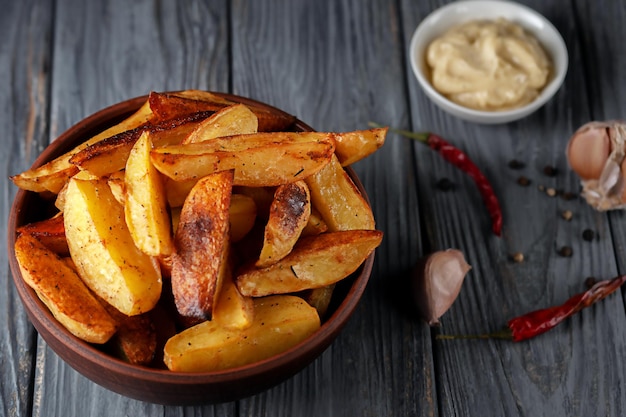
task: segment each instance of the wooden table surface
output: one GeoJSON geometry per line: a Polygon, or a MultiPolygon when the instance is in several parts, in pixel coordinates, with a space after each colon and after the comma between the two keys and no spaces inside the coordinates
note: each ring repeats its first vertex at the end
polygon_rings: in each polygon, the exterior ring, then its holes
{"type": "Polygon", "coordinates": [[[372,201],[378,228],[385,233],[365,296],[344,331],[325,353],[298,375],[264,393],[237,402],[199,407],[160,406],[128,399],[92,383],[60,360],[31,327],[11,282],[5,239],[1,240],[0,361],[0,416],[218,416],[626,416],[626,319],[622,290],[536,339],[520,343],[498,340],[438,340],[436,333],[467,334],[498,330],[511,317],[538,308],[558,304],[585,288],[586,277],[611,278],[626,270],[626,213],[599,213],[580,200],[569,201],[540,192],[538,185],[577,193],[580,182],[568,167],[564,151],[571,133],[587,121],[612,119],[626,116],[626,25],[626,4],[616,0],[521,0],[550,19],[565,39],[571,63],[564,85],[550,102],[536,113],[517,122],[489,127],[461,121],[437,109],[420,90],[407,61],[408,42],[414,29],[428,13],[448,2],[440,0],[315,0],[209,0],[161,1],[3,0],[0,11],[0,131],[2,135],[1,227],[4,231],[16,187],[7,178],[27,168],[53,139],[79,120],[111,104],[155,90],[203,89],[247,96],[282,108],[319,130],[344,131],[365,128],[371,120],[401,128],[437,132],[468,153],[491,180],[504,210],[503,237],[493,236],[481,199],[471,180],[430,150],[390,133],[382,150],[354,166],[372,201]],[[433,329],[415,317],[405,303],[403,285],[413,264],[426,253],[446,248],[460,248],[472,267],[452,308],[443,316],[440,328],[433,329]],[[435,184],[444,177],[455,183],[452,191],[442,192],[435,184]],[[507,164],[514,159],[525,162],[525,169],[512,171],[507,164]],[[592,229],[597,235],[591,243],[581,238],[583,230],[592,229]],[[531,180],[531,187],[520,187],[516,181],[521,174],[531,180]],[[565,245],[574,249],[571,257],[560,256],[558,250],[565,245]],[[511,253],[523,252],[524,263],[511,262],[511,253]],[[557,168],[557,176],[546,176],[542,170],[548,165],[557,168]],[[559,213],[571,210],[574,218],[564,222],[559,213]]]}

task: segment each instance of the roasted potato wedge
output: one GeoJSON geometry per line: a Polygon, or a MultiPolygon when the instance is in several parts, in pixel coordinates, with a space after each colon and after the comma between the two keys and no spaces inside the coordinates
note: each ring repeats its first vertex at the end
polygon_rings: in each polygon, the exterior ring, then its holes
{"type": "Polygon", "coordinates": [[[33,236],[28,234],[20,234],[15,241],[15,252],[22,276],[27,285],[31,287],[57,320],[69,331],[77,337],[88,342],[100,344],[107,342],[117,330],[117,324],[86,286],[74,270],[57,255],[47,248],[33,236]]]}
{"type": "Polygon", "coordinates": [[[133,147],[128,157],[125,172],[125,219],[136,246],[143,252],[151,256],[169,256],[173,250],[173,241],[171,233],[171,224],[164,190],[161,175],[152,165],[150,157],[152,146],[150,132],[144,132],[133,147]]]}
{"type": "Polygon", "coordinates": [[[311,193],[311,199],[314,207],[321,213],[329,231],[352,230],[374,230],[375,222],[371,208],[343,168],[334,154],[329,164],[313,175],[305,179],[311,193]]]}
{"type": "MultiPolygon", "coordinates": [[[[173,117],[181,112],[202,111],[209,111],[216,112],[225,107],[233,105],[237,103],[209,92],[194,90],[187,90],[185,91],[170,93],[156,93],[154,92],[150,94],[150,105],[154,112],[162,118],[169,118],[173,117]]],[[[294,116],[272,112],[251,103],[246,105],[254,112],[258,119],[258,130],[261,132],[273,132],[289,130],[296,120],[294,116]]]]}
{"type": "Polygon", "coordinates": [[[115,198],[120,204],[125,205],[126,201],[126,192],[125,175],[125,171],[118,171],[113,173],[107,177],[107,182],[115,198]]]}
{"type": "Polygon", "coordinates": [[[305,291],[305,294],[302,296],[305,301],[312,306],[317,310],[318,314],[322,320],[326,317],[327,312],[330,305],[336,284],[331,284],[326,286],[305,291]]]}
{"type": "Polygon", "coordinates": [[[311,214],[307,223],[300,236],[308,236],[320,234],[325,232],[329,229],[325,222],[318,210],[313,207],[311,209],[311,214]]]}
{"type": "Polygon", "coordinates": [[[258,118],[248,107],[242,104],[235,104],[222,109],[211,116],[197,126],[182,142],[183,144],[204,142],[219,137],[257,133],[258,129],[258,118]]]}
{"type": "Polygon", "coordinates": [[[349,230],[351,231],[330,232],[301,239],[291,253],[277,263],[265,268],[259,268],[252,266],[242,268],[237,274],[235,282],[242,295],[257,297],[275,294],[281,294],[292,293],[325,286],[335,283],[349,275],[357,269],[381,242],[383,236],[382,232],[375,230],[349,230]]]}
{"type": "Polygon", "coordinates": [[[155,325],[149,312],[133,316],[124,315],[115,308],[107,303],[103,303],[105,308],[117,324],[118,330],[109,342],[115,354],[120,358],[129,363],[137,365],[149,365],[155,357],[157,345],[157,333],[155,325]]]}
{"type": "Polygon", "coordinates": [[[300,343],[320,328],[320,320],[316,310],[299,297],[288,295],[266,297],[254,300],[254,319],[252,325],[242,330],[228,329],[213,321],[206,321],[184,331],[169,339],[165,346],[164,361],[170,370],[180,372],[208,372],[236,367],[271,357],[300,343]]]}
{"type": "Polygon", "coordinates": [[[255,202],[251,197],[241,194],[232,194],[229,211],[230,227],[230,240],[234,243],[240,241],[253,227],[255,223],[257,210],[255,202]]]}
{"type": "Polygon", "coordinates": [[[213,312],[212,320],[224,328],[237,329],[241,330],[250,327],[253,321],[254,313],[254,306],[252,297],[245,297],[240,294],[233,280],[232,271],[225,277],[222,283],[222,287],[219,294],[216,305],[213,312]]]}
{"type": "Polygon", "coordinates": [[[191,191],[182,208],[175,236],[175,250],[172,256],[171,284],[177,310],[183,316],[201,319],[211,319],[224,276],[231,270],[228,266],[229,246],[229,210],[232,191],[232,184],[234,175],[232,171],[223,171],[201,178],[191,191]]]}
{"type": "Polygon", "coordinates": [[[335,134],[336,147],[335,154],[344,167],[352,164],[372,154],[376,151],[384,144],[387,134],[388,128],[374,128],[374,129],[354,131],[335,134]]]}
{"type": "Polygon", "coordinates": [[[256,267],[266,267],[276,263],[290,253],[309,220],[311,212],[311,205],[309,189],[304,181],[298,181],[293,183],[282,185],[277,188],[270,208],[269,219],[265,227],[263,248],[256,263],[256,267]]]}
{"type": "Polygon", "coordinates": [[[124,209],[114,197],[105,179],[85,180],[74,177],[69,181],[66,193],[66,201],[64,213],[64,223],[69,250],[81,277],[90,289],[100,297],[126,315],[136,315],[151,310],[160,298],[162,285],[160,270],[156,259],[140,251],[135,245],[125,221],[124,209]]]}
{"type": "Polygon", "coordinates": [[[219,171],[235,169],[234,185],[238,185],[258,187],[279,185],[296,181],[313,174],[326,165],[334,154],[334,142],[331,135],[311,132],[303,133],[280,132],[276,133],[264,133],[217,138],[206,142],[157,148],[152,151],[152,161],[156,168],[168,177],[178,181],[183,181],[201,177],[219,171]]]}
{"type": "Polygon", "coordinates": [[[69,249],[66,240],[63,213],[59,213],[48,219],[22,226],[17,229],[17,233],[31,235],[35,237],[49,249],[60,256],[69,256],[69,249]]]}
{"type": "Polygon", "coordinates": [[[129,154],[135,143],[144,132],[150,132],[152,140],[154,146],[165,146],[171,144],[180,144],[198,125],[202,121],[209,117],[211,113],[204,112],[181,115],[177,118],[142,125],[134,129],[128,130],[107,138],[84,148],[73,155],[69,161],[83,170],[89,171],[97,176],[105,176],[118,171],[124,169],[129,154]]]}
{"type": "Polygon", "coordinates": [[[72,176],[78,172],[78,167],[71,163],[70,160],[76,153],[87,147],[104,139],[145,124],[151,120],[154,116],[150,108],[148,100],[143,106],[132,115],[118,124],[109,128],[93,137],[65,154],[37,168],[26,171],[11,177],[13,182],[22,189],[37,192],[50,192],[57,194],[65,185],[72,176]]]}

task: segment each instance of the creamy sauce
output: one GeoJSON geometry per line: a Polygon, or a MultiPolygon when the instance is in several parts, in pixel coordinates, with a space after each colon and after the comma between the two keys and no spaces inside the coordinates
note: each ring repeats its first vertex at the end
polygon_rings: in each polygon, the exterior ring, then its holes
{"type": "Polygon", "coordinates": [[[505,19],[488,21],[472,21],[453,28],[430,44],[426,53],[426,62],[431,72],[431,83],[436,90],[458,104],[478,110],[504,110],[522,106],[534,100],[548,82],[551,72],[551,62],[538,40],[520,26],[505,19]]]}

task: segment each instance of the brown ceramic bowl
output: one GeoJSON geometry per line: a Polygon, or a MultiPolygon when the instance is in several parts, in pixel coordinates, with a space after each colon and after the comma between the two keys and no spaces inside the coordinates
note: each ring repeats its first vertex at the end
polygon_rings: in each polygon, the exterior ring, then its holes
{"type": "MultiPolygon", "coordinates": [[[[370,276],[374,259],[373,253],[355,273],[338,284],[327,318],[317,332],[296,346],[280,354],[259,362],[224,371],[203,373],[179,373],[166,370],[131,365],[101,350],[98,346],[87,343],[75,337],[60,325],[30,287],[24,283],[13,250],[17,228],[22,225],[49,217],[54,210],[52,202],[43,199],[35,193],[19,190],[12,205],[8,225],[8,250],[13,280],[23,304],[32,323],[49,346],[66,362],[80,373],[103,387],[132,398],[153,403],[184,405],[217,403],[235,400],[261,392],[291,377],[307,366],[325,350],[338,335],[354,311],[364,291],[370,276]]],[[[69,129],[43,151],[32,167],[37,167],[68,151],[94,134],[118,122],[139,108],[148,97],[144,96],[125,101],[104,109],[86,118],[69,129]]],[[[274,112],[285,113],[275,108],[249,99],[231,95],[220,94],[231,100],[265,107],[274,112]]],[[[303,131],[314,130],[297,119],[292,130],[303,131]]],[[[363,187],[352,170],[348,171],[356,185],[367,198],[363,187]]]]}

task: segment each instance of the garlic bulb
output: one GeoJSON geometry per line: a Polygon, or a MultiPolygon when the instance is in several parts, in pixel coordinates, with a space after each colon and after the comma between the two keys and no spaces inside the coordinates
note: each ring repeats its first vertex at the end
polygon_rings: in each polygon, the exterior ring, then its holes
{"type": "Polygon", "coordinates": [[[619,121],[608,121],[602,122],[594,121],[581,126],[572,136],[569,141],[566,153],[568,161],[572,170],[577,173],[581,180],[582,190],[581,194],[591,206],[601,211],[626,208],[626,191],[625,187],[626,163],[625,159],[626,141],[626,123],[619,121]]]}
{"type": "Polygon", "coordinates": [[[465,277],[471,266],[466,262],[462,252],[455,249],[449,249],[435,252],[420,261],[414,270],[413,282],[414,298],[420,315],[432,326],[439,324],[439,319],[450,307],[456,299],[459,293],[465,277]]]}

